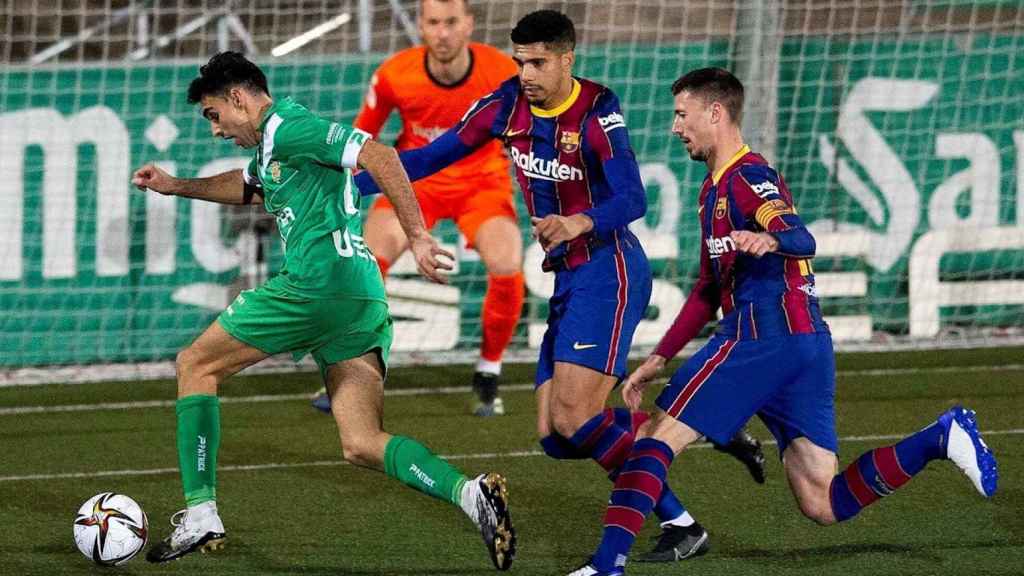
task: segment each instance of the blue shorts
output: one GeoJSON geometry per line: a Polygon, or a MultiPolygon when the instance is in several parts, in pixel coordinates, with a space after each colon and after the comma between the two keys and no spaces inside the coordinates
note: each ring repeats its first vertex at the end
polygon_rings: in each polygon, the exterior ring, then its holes
{"type": "Polygon", "coordinates": [[[553,377],[555,361],[580,365],[621,379],[625,374],[628,353],[636,327],[643,318],[651,296],[652,280],[649,262],[636,237],[629,233],[620,235],[617,243],[599,247],[592,252],[591,260],[573,269],[560,270],[556,274],[554,293],[549,301],[548,325],[540,349],[535,381],[537,388],[553,377]]]}
{"type": "Polygon", "coordinates": [[[780,455],[794,438],[805,437],[818,446],[836,453],[838,446],[834,419],[835,367],[831,335],[825,332],[779,336],[755,340],[733,340],[717,334],[675,373],[656,401],[659,408],[719,444],[725,444],[756,413],[777,440],[780,455]]]}

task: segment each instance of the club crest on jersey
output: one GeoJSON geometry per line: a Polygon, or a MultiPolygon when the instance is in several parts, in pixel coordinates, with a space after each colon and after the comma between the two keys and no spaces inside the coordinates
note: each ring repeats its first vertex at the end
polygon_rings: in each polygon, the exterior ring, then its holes
{"type": "Polygon", "coordinates": [[[562,151],[566,153],[572,153],[578,150],[580,142],[580,132],[564,131],[561,134],[560,143],[562,151]]]}
{"type": "Polygon", "coordinates": [[[272,161],[269,166],[269,170],[273,183],[281,183],[281,169],[280,162],[276,161],[272,161]]]}
{"type": "Polygon", "coordinates": [[[727,208],[727,198],[723,197],[718,199],[716,205],[714,215],[716,219],[721,219],[725,217],[727,208]]]}

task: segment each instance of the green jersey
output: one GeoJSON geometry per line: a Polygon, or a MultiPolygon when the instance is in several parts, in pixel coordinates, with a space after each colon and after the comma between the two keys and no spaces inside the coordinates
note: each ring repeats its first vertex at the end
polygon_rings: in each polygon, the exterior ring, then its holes
{"type": "Polygon", "coordinates": [[[260,188],[266,210],[275,216],[284,247],[285,260],[279,276],[270,282],[297,296],[305,298],[339,298],[385,300],[383,282],[375,259],[366,247],[363,237],[360,210],[361,198],[353,182],[351,170],[356,167],[358,155],[369,135],[352,127],[320,118],[288,97],[274,102],[266,112],[261,124],[262,138],[248,167],[243,173],[246,183],[260,188]]]}

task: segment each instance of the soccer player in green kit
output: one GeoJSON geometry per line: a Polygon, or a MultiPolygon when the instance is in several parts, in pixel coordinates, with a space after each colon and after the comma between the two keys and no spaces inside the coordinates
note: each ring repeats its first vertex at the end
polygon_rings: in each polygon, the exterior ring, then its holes
{"type": "Polygon", "coordinates": [[[189,86],[188,98],[210,123],[213,135],[255,152],[249,167],[206,178],[184,179],[173,177],[151,163],[135,171],[132,181],[137,187],[161,193],[227,204],[246,204],[258,199],[275,216],[285,249],[285,263],[280,273],[256,289],[242,292],[207,330],[177,356],[177,448],[187,508],[172,517],[173,533],[150,549],[146,559],[162,563],[196,551],[218,550],[227,535],[216,508],[216,461],[220,435],[218,385],[233,374],[274,354],[290,352],[297,357],[312,353],[329,391],[346,461],[382,472],[417,490],[459,506],[479,528],[495,566],[503,571],[512,564],[516,541],[507,505],[507,483],[495,472],[470,479],[414,439],[389,434],[382,429],[383,384],[393,329],[379,267],[363,241],[359,193],[352,182],[352,170],[358,166],[368,171],[394,205],[421,274],[437,283],[447,281],[441,271],[452,267],[438,257],[451,258],[426,231],[412,188],[394,149],[371,140],[366,133],[319,117],[288,98],[272,100],[263,71],[238,53],[224,52],[212,57],[189,86]]]}

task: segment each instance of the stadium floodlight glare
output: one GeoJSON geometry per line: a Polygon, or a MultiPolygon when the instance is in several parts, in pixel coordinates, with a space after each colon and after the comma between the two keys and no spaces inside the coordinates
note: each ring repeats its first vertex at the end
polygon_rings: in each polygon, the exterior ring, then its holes
{"type": "Polygon", "coordinates": [[[347,12],[339,15],[273,48],[271,52],[274,57],[281,57],[303,46],[313,40],[347,23],[351,20],[351,15],[347,12]]]}

